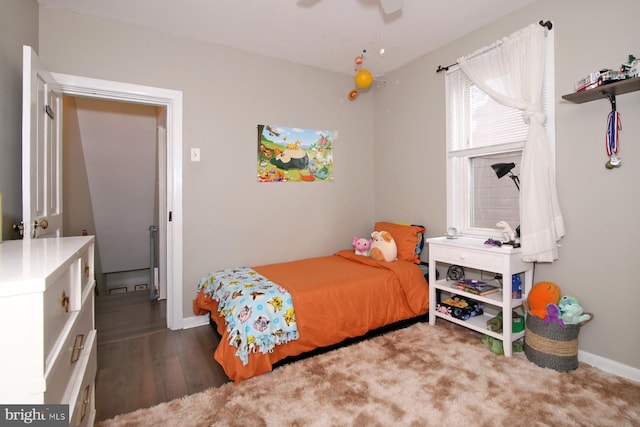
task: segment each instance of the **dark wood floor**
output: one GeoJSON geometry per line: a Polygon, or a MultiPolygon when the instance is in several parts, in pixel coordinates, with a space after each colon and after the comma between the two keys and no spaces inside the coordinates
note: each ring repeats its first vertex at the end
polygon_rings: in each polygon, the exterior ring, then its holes
{"type": "Polygon", "coordinates": [[[166,329],[166,306],[164,301],[150,301],[148,291],[130,293],[96,297],[96,326],[98,330],[98,370],[96,382],[96,393],[97,421],[108,419],[116,415],[147,407],[224,384],[229,380],[212,356],[218,341],[218,336],[209,325],[177,331],[166,329]]]}

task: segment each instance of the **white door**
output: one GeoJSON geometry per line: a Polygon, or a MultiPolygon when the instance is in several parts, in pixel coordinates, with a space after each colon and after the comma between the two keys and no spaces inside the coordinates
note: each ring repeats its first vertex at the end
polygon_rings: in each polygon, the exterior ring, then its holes
{"type": "Polygon", "coordinates": [[[24,239],[48,237],[58,237],[62,234],[62,92],[51,74],[41,63],[37,55],[30,46],[23,46],[23,91],[22,138],[23,148],[22,170],[24,239]]]}
{"type": "MultiPolygon", "coordinates": [[[[167,155],[167,129],[163,126],[157,126],[158,176],[159,215],[160,219],[167,218],[167,187],[166,183],[167,155]]],[[[162,300],[167,299],[167,283],[166,276],[167,254],[167,236],[165,222],[161,220],[158,234],[159,254],[159,272],[158,283],[159,291],[158,298],[162,300]]],[[[166,110],[163,109],[163,114],[166,115],[166,110]]],[[[166,123],[166,116],[164,120],[166,123]]]]}

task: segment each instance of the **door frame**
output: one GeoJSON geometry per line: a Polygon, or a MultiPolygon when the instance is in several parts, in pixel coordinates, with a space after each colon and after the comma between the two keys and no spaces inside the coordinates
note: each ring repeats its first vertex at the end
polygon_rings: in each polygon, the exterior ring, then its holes
{"type": "Polygon", "coordinates": [[[167,325],[171,330],[183,329],[183,317],[182,270],[183,239],[182,232],[182,133],[183,111],[182,91],[77,76],[51,72],[52,75],[58,83],[64,95],[126,102],[165,107],[167,119],[166,128],[166,189],[167,197],[165,206],[160,206],[160,232],[166,235],[166,243],[167,325]]]}

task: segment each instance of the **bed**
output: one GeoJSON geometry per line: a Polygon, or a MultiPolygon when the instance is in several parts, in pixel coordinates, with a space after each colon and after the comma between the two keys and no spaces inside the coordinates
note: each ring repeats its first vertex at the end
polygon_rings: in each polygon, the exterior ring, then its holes
{"type": "Polygon", "coordinates": [[[379,222],[375,224],[375,231],[388,231],[393,237],[398,249],[398,260],[391,262],[380,262],[346,249],[331,255],[247,268],[243,267],[221,270],[210,274],[202,279],[193,305],[194,313],[201,315],[209,313],[221,338],[214,357],[234,383],[271,371],[276,363],[286,358],[330,346],[391,324],[424,315],[428,311],[429,299],[428,284],[420,264],[419,254],[422,249],[424,226],[379,222]],[[233,309],[227,304],[232,295],[242,296],[248,305],[261,301],[272,312],[279,310],[283,317],[259,316],[258,323],[277,323],[282,326],[269,336],[270,343],[254,339],[253,335],[240,337],[251,323],[239,324],[245,312],[250,311],[244,303],[233,309]],[[280,296],[260,299],[264,294],[281,292],[280,296]],[[241,282],[248,277],[255,282],[241,282]]]}

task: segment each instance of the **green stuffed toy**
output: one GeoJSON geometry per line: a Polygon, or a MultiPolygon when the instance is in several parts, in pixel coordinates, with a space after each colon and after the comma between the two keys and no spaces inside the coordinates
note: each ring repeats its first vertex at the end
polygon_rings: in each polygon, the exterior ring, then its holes
{"type": "MultiPolygon", "coordinates": [[[[502,333],[503,327],[502,329],[503,321],[502,323],[503,315],[501,310],[496,316],[488,320],[487,321],[487,328],[492,331],[498,333],[502,333]]],[[[521,315],[515,311],[512,311],[512,332],[516,333],[520,332],[524,330],[525,318],[521,315]]]]}
{"type": "MultiPolygon", "coordinates": [[[[481,342],[487,346],[492,353],[499,355],[504,355],[503,341],[488,335],[483,335],[481,341],[481,342]]],[[[498,312],[497,316],[487,320],[487,328],[492,331],[498,333],[502,333],[503,329],[502,312],[498,312]]],[[[524,330],[524,317],[519,315],[516,311],[512,311],[512,328],[514,333],[524,330]]],[[[519,352],[523,351],[523,343],[519,340],[517,340],[512,343],[512,352],[519,352]]]]}
{"type": "MultiPolygon", "coordinates": [[[[481,341],[481,342],[487,346],[492,353],[499,355],[504,355],[504,350],[502,340],[492,337],[488,335],[483,335],[481,341]]],[[[523,343],[519,340],[515,340],[517,341],[512,342],[512,352],[523,352],[523,343]]]]}
{"type": "Polygon", "coordinates": [[[498,333],[502,333],[502,318],[497,316],[487,320],[487,325],[488,329],[494,332],[498,333]]]}

